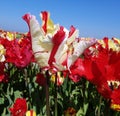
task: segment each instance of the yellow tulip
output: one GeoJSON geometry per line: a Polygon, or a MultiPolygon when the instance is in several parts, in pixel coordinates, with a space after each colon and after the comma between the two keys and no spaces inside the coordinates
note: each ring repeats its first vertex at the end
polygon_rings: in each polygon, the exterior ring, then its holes
{"type": "MultiPolygon", "coordinates": [[[[120,40],[116,38],[112,38],[114,39],[108,39],[108,48],[113,50],[114,51],[120,51],[120,40]]],[[[98,40],[98,41],[105,49],[106,46],[106,42],[105,44],[104,40],[98,40]]]]}
{"type": "Polygon", "coordinates": [[[36,112],[34,110],[30,110],[26,112],[26,116],[36,116],[36,112]]]}
{"type": "Polygon", "coordinates": [[[6,52],[6,51],[3,45],[1,43],[0,45],[0,62],[4,62],[5,60],[5,56],[4,56],[6,52]]]}
{"type": "Polygon", "coordinates": [[[14,38],[14,34],[10,32],[7,32],[6,38],[11,41],[12,40],[16,39],[14,38]]]}

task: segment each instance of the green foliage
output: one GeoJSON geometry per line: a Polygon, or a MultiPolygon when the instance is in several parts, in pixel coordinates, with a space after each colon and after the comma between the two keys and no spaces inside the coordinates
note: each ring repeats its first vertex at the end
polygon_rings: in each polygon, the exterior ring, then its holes
{"type": "MultiPolygon", "coordinates": [[[[76,111],[76,116],[107,116],[105,115],[114,116],[119,116],[120,114],[119,112],[114,111],[109,108],[109,101],[105,99],[101,96],[98,93],[94,85],[93,85],[89,82],[83,78],[81,78],[80,82],[76,83],[72,82],[68,77],[66,77],[63,84],[61,86],[57,86],[52,82],[49,83],[49,95],[50,111],[52,116],[54,116],[55,108],[55,95],[57,95],[57,104],[58,116],[63,116],[65,111],[70,107],[74,108],[76,111]]],[[[8,70],[6,70],[6,73],[10,75],[9,77],[9,81],[6,83],[0,83],[0,114],[1,116],[5,116],[10,115],[9,108],[13,105],[15,100],[18,98],[24,98],[27,100],[28,110],[32,109],[36,111],[37,115],[38,116],[45,116],[46,114],[46,100],[45,87],[40,86],[35,82],[36,78],[36,74],[39,73],[39,69],[37,65],[35,64],[30,64],[28,67],[24,68],[18,68],[12,65],[13,64],[8,64],[8,70]]]]}

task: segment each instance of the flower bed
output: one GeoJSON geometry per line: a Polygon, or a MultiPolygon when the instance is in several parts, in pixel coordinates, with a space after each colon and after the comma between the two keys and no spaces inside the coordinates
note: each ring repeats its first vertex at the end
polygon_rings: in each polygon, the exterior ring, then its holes
{"type": "Polygon", "coordinates": [[[73,26],[68,30],[64,27],[58,24],[54,24],[50,17],[50,13],[45,11],[41,12],[42,25],[39,24],[37,20],[33,15],[29,14],[25,14],[23,18],[27,23],[30,31],[26,33],[12,32],[0,30],[0,114],[3,116],[9,115],[14,116],[32,116],[30,115],[37,116],[63,116],[61,115],[70,116],[78,116],[87,115],[91,116],[96,115],[98,116],[103,115],[119,115],[120,107],[120,67],[119,69],[120,63],[120,40],[115,38],[110,39],[106,37],[100,40],[91,38],[87,38],[79,37],[79,31],[73,26]]]}

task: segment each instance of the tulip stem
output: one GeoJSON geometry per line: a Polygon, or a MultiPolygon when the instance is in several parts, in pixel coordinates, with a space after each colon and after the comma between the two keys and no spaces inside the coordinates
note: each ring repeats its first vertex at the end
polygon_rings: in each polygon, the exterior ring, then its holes
{"type": "Polygon", "coordinates": [[[46,75],[46,106],[47,116],[50,116],[50,112],[49,99],[49,72],[47,70],[46,75]]]}
{"type": "Polygon", "coordinates": [[[54,83],[55,91],[54,97],[55,101],[55,116],[57,116],[57,74],[56,72],[55,81],[55,85],[54,83]]]}
{"type": "Polygon", "coordinates": [[[102,97],[101,95],[100,97],[98,110],[98,116],[100,116],[101,110],[102,97]]]}

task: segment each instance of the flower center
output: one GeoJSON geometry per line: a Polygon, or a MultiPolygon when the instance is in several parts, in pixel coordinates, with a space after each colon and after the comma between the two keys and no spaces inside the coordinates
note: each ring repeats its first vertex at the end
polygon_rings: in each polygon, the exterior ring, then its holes
{"type": "Polygon", "coordinates": [[[111,90],[118,89],[119,85],[120,87],[120,82],[119,81],[115,81],[111,80],[112,81],[108,81],[108,86],[109,86],[111,90]]]}

